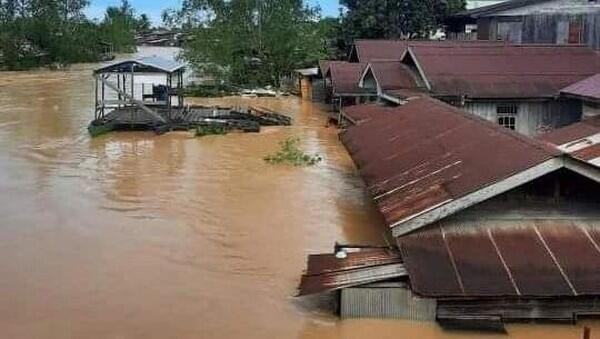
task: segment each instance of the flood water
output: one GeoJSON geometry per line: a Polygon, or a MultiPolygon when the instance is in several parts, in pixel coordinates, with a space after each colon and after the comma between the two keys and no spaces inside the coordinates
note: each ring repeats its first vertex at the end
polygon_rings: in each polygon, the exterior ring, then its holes
{"type": "MultiPolygon", "coordinates": [[[[320,107],[293,98],[193,100],[194,103],[247,105],[257,103],[291,115],[295,126],[267,128],[260,134],[236,134],[196,138],[186,132],[156,136],[151,133],[115,133],[95,139],[88,138],[86,127],[93,114],[92,65],[77,65],[66,71],[0,72],[0,329],[2,338],[440,338],[504,338],[473,333],[447,333],[430,323],[365,320],[340,321],[327,311],[328,298],[297,299],[293,297],[308,254],[331,251],[335,241],[384,244],[384,228],[333,128],[326,128],[326,118],[320,107]],[[300,137],[306,151],[322,155],[324,162],[309,169],[267,165],[262,158],[276,150],[278,142],[289,136],[300,137]]],[[[510,338],[581,338],[582,326],[509,326],[510,338]]],[[[600,335],[600,325],[591,323],[593,338],[600,335]]]]}

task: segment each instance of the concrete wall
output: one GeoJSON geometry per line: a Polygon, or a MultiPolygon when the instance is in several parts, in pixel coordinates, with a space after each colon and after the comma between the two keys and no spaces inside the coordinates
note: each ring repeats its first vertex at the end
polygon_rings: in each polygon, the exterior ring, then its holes
{"type": "Polygon", "coordinates": [[[581,104],[576,101],[567,100],[561,101],[550,100],[546,101],[474,101],[468,102],[461,108],[465,111],[479,116],[494,123],[498,123],[498,116],[497,109],[500,104],[516,104],[518,108],[516,119],[516,129],[519,133],[530,136],[535,136],[545,132],[571,124],[581,120],[582,112],[581,104]]]}

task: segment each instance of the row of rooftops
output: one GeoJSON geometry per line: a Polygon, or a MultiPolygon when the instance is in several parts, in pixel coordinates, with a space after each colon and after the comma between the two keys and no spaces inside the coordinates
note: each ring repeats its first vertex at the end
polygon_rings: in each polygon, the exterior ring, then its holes
{"type": "Polygon", "coordinates": [[[396,107],[382,106],[376,104],[351,106],[343,111],[355,123],[341,134],[341,139],[351,156],[376,206],[395,235],[399,252],[378,250],[348,254],[348,258],[340,259],[332,255],[311,256],[300,287],[300,295],[317,293],[392,279],[409,279],[411,288],[419,296],[431,298],[530,298],[600,296],[600,219],[563,220],[559,219],[534,221],[534,226],[509,220],[503,224],[482,226],[476,221],[448,228],[442,226],[444,220],[462,211],[547,175],[566,169],[600,184],[600,118],[593,118],[536,138],[526,137],[431,97],[422,97],[396,107]]]}
{"type": "Polygon", "coordinates": [[[584,46],[530,45],[510,45],[503,42],[473,41],[441,41],[357,40],[348,61],[325,61],[320,63],[321,74],[331,79],[333,95],[358,95],[367,93],[399,95],[403,99],[407,90],[410,96],[420,92],[437,97],[456,97],[468,99],[528,99],[553,98],[573,92],[594,97],[599,97],[600,79],[596,76],[600,71],[600,56],[598,52],[584,46]],[[371,74],[375,79],[380,93],[373,93],[373,89],[364,87],[365,78],[371,74]]]}

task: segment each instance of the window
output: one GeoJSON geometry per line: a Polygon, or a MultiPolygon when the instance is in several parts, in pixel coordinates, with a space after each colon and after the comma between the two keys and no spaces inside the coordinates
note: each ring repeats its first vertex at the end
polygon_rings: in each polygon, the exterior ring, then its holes
{"type": "Polygon", "coordinates": [[[503,104],[497,106],[497,116],[499,125],[512,130],[516,130],[516,123],[518,112],[518,106],[514,104],[503,104]]]}

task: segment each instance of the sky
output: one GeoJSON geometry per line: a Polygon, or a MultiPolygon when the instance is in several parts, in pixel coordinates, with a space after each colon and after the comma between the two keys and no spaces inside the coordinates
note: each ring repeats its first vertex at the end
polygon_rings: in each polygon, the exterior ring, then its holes
{"type": "MultiPolygon", "coordinates": [[[[129,0],[139,14],[144,13],[148,14],[155,25],[161,23],[161,14],[164,9],[168,8],[177,7],[181,4],[181,0],[129,0]]],[[[86,13],[88,17],[101,19],[105,11],[106,7],[111,6],[118,5],[121,0],[91,0],[91,5],[87,8],[86,13]]],[[[309,0],[307,1],[313,5],[319,5],[322,9],[322,14],[325,16],[337,16],[339,11],[339,5],[338,0],[309,0]]]]}

